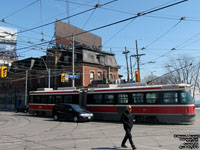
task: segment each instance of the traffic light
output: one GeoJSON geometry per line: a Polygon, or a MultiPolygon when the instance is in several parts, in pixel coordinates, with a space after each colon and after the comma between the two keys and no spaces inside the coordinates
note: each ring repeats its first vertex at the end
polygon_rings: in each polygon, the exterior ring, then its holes
{"type": "Polygon", "coordinates": [[[139,71],[135,71],[135,77],[136,83],[140,83],[140,72],[139,71]]]}
{"type": "Polygon", "coordinates": [[[65,81],[65,73],[62,73],[61,76],[61,82],[64,83],[65,81]]]}
{"type": "Polygon", "coordinates": [[[2,78],[7,77],[7,66],[2,66],[1,68],[0,77],[2,78]]]}

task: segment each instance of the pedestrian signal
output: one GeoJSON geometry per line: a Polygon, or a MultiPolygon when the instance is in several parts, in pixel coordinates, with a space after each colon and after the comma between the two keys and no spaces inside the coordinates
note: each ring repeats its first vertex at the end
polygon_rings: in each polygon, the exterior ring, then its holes
{"type": "Polygon", "coordinates": [[[3,66],[0,68],[1,70],[0,74],[1,78],[7,77],[7,66],[3,66]]]}
{"type": "Polygon", "coordinates": [[[135,71],[135,77],[136,83],[140,83],[140,72],[139,71],[135,71]]]}
{"type": "Polygon", "coordinates": [[[65,81],[65,73],[62,73],[61,76],[61,82],[64,83],[65,81]]]}

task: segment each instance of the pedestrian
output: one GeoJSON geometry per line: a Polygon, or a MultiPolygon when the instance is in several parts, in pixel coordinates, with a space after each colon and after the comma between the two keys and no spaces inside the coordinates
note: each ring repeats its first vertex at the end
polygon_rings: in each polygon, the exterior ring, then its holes
{"type": "Polygon", "coordinates": [[[122,121],[125,132],[125,136],[121,144],[121,147],[126,148],[128,147],[125,145],[125,144],[128,138],[129,140],[129,141],[133,150],[137,149],[136,148],[134,144],[132,139],[131,130],[133,126],[133,117],[131,113],[132,108],[131,107],[129,104],[127,107],[126,105],[126,111],[122,114],[121,118],[121,122],[122,121]]]}

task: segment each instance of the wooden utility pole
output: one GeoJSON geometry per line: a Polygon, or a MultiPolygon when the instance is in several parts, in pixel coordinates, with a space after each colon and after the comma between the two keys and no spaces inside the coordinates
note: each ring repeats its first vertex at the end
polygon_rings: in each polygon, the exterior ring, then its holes
{"type": "Polygon", "coordinates": [[[133,70],[132,59],[133,55],[131,55],[130,58],[130,65],[131,77],[131,81],[133,81],[133,70]]]}
{"type": "Polygon", "coordinates": [[[140,83],[140,56],[146,55],[144,54],[138,54],[138,49],[137,40],[135,41],[136,43],[136,55],[131,55],[134,57],[136,57],[137,61],[137,70],[135,71],[135,75],[136,83],[140,83]]]}
{"type": "Polygon", "coordinates": [[[146,55],[144,54],[138,54],[138,49],[137,40],[135,41],[136,43],[136,55],[131,55],[134,57],[136,57],[137,61],[137,70],[140,71],[140,56],[146,55]]]}
{"type": "Polygon", "coordinates": [[[130,81],[129,72],[128,58],[128,53],[131,52],[127,50],[125,46],[125,52],[124,50],[122,54],[125,54],[126,61],[127,69],[127,80],[130,81]]]}

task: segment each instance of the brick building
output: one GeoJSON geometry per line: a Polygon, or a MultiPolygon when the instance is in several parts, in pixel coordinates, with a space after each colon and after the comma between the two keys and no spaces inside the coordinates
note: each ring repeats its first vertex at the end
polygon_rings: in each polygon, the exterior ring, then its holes
{"type": "Polygon", "coordinates": [[[37,88],[45,88],[50,87],[55,89],[58,87],[72,87],[72,79],[68,78],[65,82],[61,82],[61,74],[65,73],[67,78],[69,74],[72,75],[72,36],[68,35],[75,35],[74,46],[74,74],[79,77],[75,81],[75,87],[81,87],[96,86],[97,84],[108,83],[113,82],[118,79],[118,71],[119,67],[116,62],[114,54],[102,51],[102,41],[100,37],[88,32],[86,32],[78,28],[60,21],[56,21],[56,43],[51,48],[46,51],[46,56],[39,58],[29,58],[13,62],[11,67],[9,69],[7,78],[0,78],[0,109],[9,109],[13,110],[17,106],[25,103],[25,95],[30,91],[37,90],[37,88]]]}
{"type": "MultiPolygon", "coordinates": [[[[44,88],[48,87],[49,71],[50,69],[50,87],[55,89],[58,87],[68,87],[72,86],[72,78],[63,83],[61,81],[61,74],[64,73],[71,75],[72,73],[72,50],[69,48],[64,48],[58,45],[48,50],[46,55],[41,58],[29,58],[13,62],[12,65],[8,71],[8,77],[0,79],[0,109],[14,109],[14,107],[24,103],[25,97],[25,89],[27,84],[27,93],[38,88],[44,88]],[[27,82],[25,81],[27,76],[27,82]]],[[[75,48],[74,55],[74,66],[75,74],[79,76],[75,81],[75,87],[83,87],[94,86],[97,84],[108,83],[113,82],[118,79],[118,71],[119,67],[116,62],[114,54],[101,51],[93,50],[83,46],[79,46],[75,48]]]]}

